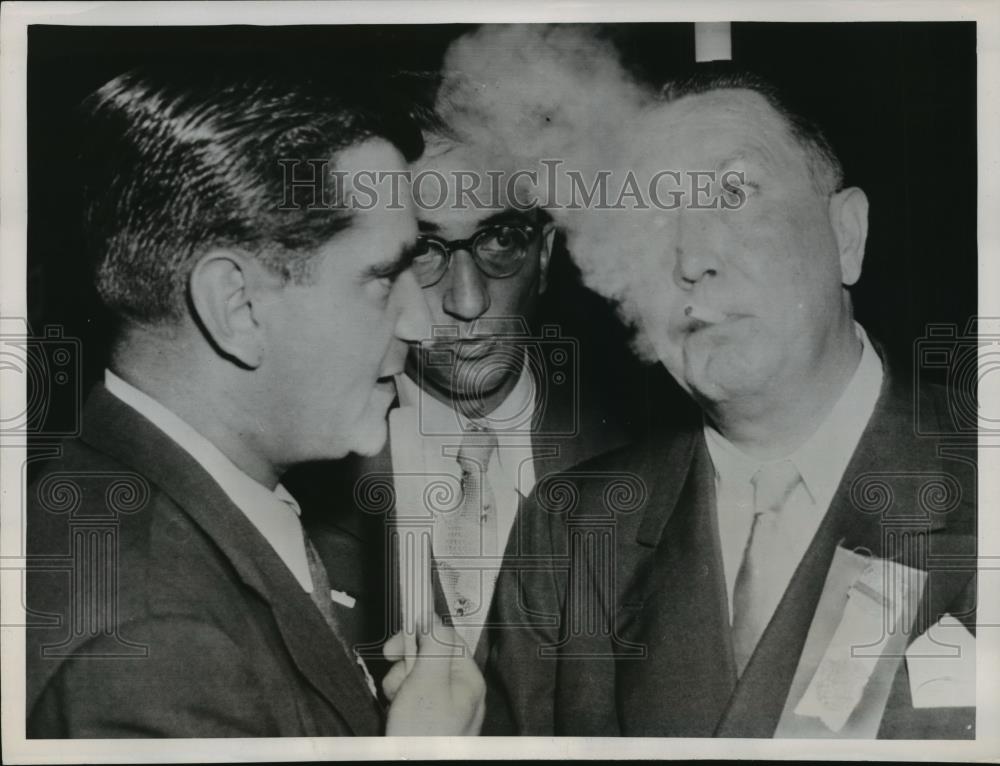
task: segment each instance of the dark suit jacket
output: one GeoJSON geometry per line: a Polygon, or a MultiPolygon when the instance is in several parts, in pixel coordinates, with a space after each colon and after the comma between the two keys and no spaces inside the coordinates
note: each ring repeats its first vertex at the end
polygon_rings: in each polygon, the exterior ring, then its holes
{"type": "MultiPolygon", "coordinates": [[[[283,481],[303,507],[303,516],[330,575],[332,587],[346,591],[357,599],[352,634],[362,655],[366,658],[378,683],[389,667],[382,661],[381,648],[385,640],[401,627],[396,551],[391,548],[391,532],[394,510],[393,473],[390,443],[377,456],[370,458],[351,456],[341,461],[310,464],[293,469],[283,481]]],[[[626,442],[626,430],[620,419],[596,406],[587,387],[578,383],[572,395],[561,396],[538,385],[540,404],[536,409],[532,437],[536,481],[626,442]]],[[[435,576],[434,586],[436,611],[446,622],[450,619],[448,606],[435,576]]],[[[474,655],[481,669],[486,662],[487,642],[482,637],[474,655]]]]}
{"type": "Polygon", "coordinates": [[[48,738],[380,735],[383,716],[355,663],[331,632],[315,605],[267,542],[201,466],[149,421],[98,385],[85,407],[82,439],[66,444],[63,456],[49,464],[28,491],[29,574],[27,604],[33,627],[27,629],[27,736],[48,738]]]}
{"type": "MultiPolygon", "coordinates": [[[[913,386],[887,374],[880,398],[829,509],[743,675],[737,679],[730,638],[727,600],[714,511],[714,472],[697,416],[687,427],[593,460],[547,484],[540,483],[511,537],[496,599],[498,622],[488,667],[489,696],[486,734],[773,737],[835,549],[839,545],[927,570],[929,574],[910,640],[948,611],[974,630],[976,444],[945,448],[939,439],[916,436],[913,386]]],[[[974,708],[912,708],[904,661],[895,677],[877,736],[885,738],[953,738],[973,736],[974,708]]],[[[924,386],[918,394],[922,417],[945,416],[944,391],[924,386]]]]}

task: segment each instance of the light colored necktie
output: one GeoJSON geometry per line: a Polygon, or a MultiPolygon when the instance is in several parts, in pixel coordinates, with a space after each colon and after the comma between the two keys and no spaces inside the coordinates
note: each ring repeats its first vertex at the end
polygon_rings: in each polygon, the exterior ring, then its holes
{"type": "Polygon", "coordinates": [[[497,556],[497,511],[495,499],[487,475],[489,464],[497,448],[497,435],[488,428],[478,427],[464,433],[456,460],[461,470],[462,502],[458,512],[438,516],[435,533],[435,552],[442,586],[458,633],[470,648],[475,651],[475,639],[485,619],[483,570],[468,559],[497,556]]]}
{"type": "Polygon", "coordinates": [[[733,644],[738,673],[742,673],[776,607],[787,584],[782,581],[782,556],[786,555],[781,518],[786,501],[802,478],[792,462],[785,460],[763,465],[751,479],[754,490],[754,518],[734,587],[732,631],[733,644]]]}

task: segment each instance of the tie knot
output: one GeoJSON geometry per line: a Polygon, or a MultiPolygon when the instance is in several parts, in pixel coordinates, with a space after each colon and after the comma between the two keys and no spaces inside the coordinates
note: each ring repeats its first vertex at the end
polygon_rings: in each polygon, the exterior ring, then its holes
{"type": "Polygon", "coordinates": [[[458,451],[457,460],[464,467],[468,464],[478,465],[483,470],[487,469],[493,453],[497,447],[498,442],[496,433],[487,427],[472,424],[464,434],[458,451]]]}
{"type": "Polygon", "coordinates": [[[801,479],[799,472],[793,463],[787,459],[762,465],[752,478],[751,482],[754,488],[754,512],[759,513],[776,512],[780,510],[789,496],[801,479]]]}

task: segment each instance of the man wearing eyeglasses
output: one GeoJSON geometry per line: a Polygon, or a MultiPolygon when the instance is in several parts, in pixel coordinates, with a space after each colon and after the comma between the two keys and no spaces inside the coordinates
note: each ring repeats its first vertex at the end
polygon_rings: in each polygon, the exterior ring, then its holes
{"type": "MultiPolygon", "coordinates": [[[[411,168],[420,237],[411,272],[423,289],[432,321],[432,337],[410,347],[404,374],[397,377],[398,405],[389,415],[390,444],[375,458],[355,458],[299,472],[292,489],[306,510],[313,506],[324,519],[342,498],[357,511],[311,533],[355,613],[355,640],[376,676],[382,643],[413,616],[432,609],[453,625],[481,668],[490,652],[485,631],[509,533],[524,499],[544,475],[563,470],[624,441],[617,420],[597,411],[580,385],[581,346],[552,325],[538,326],[557,230],[547,214],[501,183],[499,196],[489,197],[484,181],[474,201],[453,182],[463,172],[484,179],[503,162],[485,159],[470,146],[451,138],[429,136],[426,154],[411,168]],[[425,565],[419,550],[422,533],[429,549],[430,565],[425,565]],[[423,185],[416,180],[423,174],[432,180],[423,185]]],[[[512,168],[500,168],[511,178],[512,168]]]]}

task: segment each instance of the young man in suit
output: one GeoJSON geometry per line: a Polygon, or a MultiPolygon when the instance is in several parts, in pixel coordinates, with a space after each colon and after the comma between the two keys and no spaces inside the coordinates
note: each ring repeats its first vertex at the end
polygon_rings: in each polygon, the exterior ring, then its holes
{"type": "MultiPolygon", "coordinates": [[[[366,669],[353,654],[340,627],[326,572],[300,522],[296,503],[279,482],[288,467],[302,461],[378,452],[386,438],[385,414],[395,395],[392,377],[403,369],[408,342],[427,336],[429,322],[423,297],[409,266],[418,229],[410,205],[380,186],[374,204],[354,183],[363,173],[400,173],[422,148],[418,129],[357,93],[268,75],[193,67],[194,74],[146,71],[119,76],[90,97],[86,119],[86,201],[99,293],[121,321],[108,369],[86,404],[81,439],[68,443],[29,491],[28,550],[37,566],[29,575],[27,609],[49,619],[28,631],[27,736],[47,738],[476,734],[482,717],[482,681],[474,664],[437,645],[426,625],[418,637],[420,656],[408,657],[387,693],[394,703],[384,711],[366,669]],[[45,561],[72,562],[71,570],[45,568],[45,561]]],[[[404,647],[398,639],[386,649],[389,660],[400,660],[404,647]]],[[[451,630],[437,626],[433,635],[447,639],[451,630]]]]}
{"type": "Polygon", "coordinates": [[[411,347],[404,374],[398,377],[399,406],[390,413],[390,441],[380,454],[296,470],[290,488],[316,523],[313,534],[337,581],[354,605],[356,637],[364,653],[377,659],[381,645],[409,614],[432,609],[453,625],[481,667],[488,651],[485,627],[490,620],[494,589],[509,532],[523,501],[539,479],[625,442],[620,421],[600,412],[580,377],[586,350],[554,326],[538,327],[556,232],[549,215],[527,204],[528,193],[505,184],[513,175],[509,158],[487,158],[481,145],[465,143],[438,122],[427,120],[427,151],[411,169],[421,239],[413,270],[428,302],[434,328],[428,341],[411,347]],[[421,581],[427,562],[406,552],[408,535],[418,536],[426,532],[434,569],[429,583],[421,581]],[[458,181],[464,172],[480,180],[473,203],[458,181]],[[330,509],[352,504],[357,512],[332,524],[330,509]],[[492,190],[488,173],[505,169],[504,182],[492,190]],[[389,591],[378,588],[388,578],[389,591]]]}
{"type": "Polygon", "coordinates": [[[819,130],[789,110],[773,87],[749,75],[732,73],[692,78],[667,89],[657,139],[663,168],[716,172],[715,201],[686,199],[663,226],[663,269],[638,291],[640,326],[668,370],[698,406],[688,426],[594,460],[536,490],[534,502],[515,527],[498,589],[498,622],[490,666],[489,721],[505,710],[520,734],[794,737],[962,738],[974,735],[975,443],[949,444],[914,427],[918,410],[938,434],[952,431],[943,389],[913,384],[891,368],[853,315],[849,289],[860,277],[867,230],[868,201],[861,189],[844,186],[840,163],[819,130]],[[630,493],[611,492],[616,482],[631,487],[630,493]]]}

